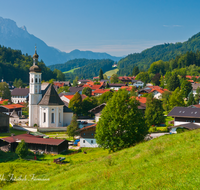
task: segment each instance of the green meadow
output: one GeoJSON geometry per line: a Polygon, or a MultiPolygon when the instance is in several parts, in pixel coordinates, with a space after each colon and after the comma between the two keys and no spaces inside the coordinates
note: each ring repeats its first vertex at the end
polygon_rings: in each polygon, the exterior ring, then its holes
{"type": "Polygon", "coordinates": [[[119,70],[118,68],[114,69],[113,69],[104,73],[108,76],[112,76],[112,75],[117,73],[119,70]]]}
{"type": "Polygon", "coordinates": [[[73,73],[74,71],[75,70],[81,68],[79,67],[76,68],[63,72],[64,74],[69,73],[73,73]]]}
{"type": "MultiPolygon", "coordinates": [[[[49,189],[47,190],[64,189],[74,190],[83,189],[109,189],[160,189],[164,190],[173,189],[199,189],[200,183],[200,130],[196,130],[177,134],[167,135],[154,139],[150,141],[141,143],[133,147],[109,154],[108,151],[100,148],[86,148],[77,154],[67,155],[68,153],[61,155],[46,155],[39,157],[37,161],[33,160],[21,160],[13,153],[2,153],[1,151],[0,157],[8,158],[5,160],[0,159],[0,170],[1,175],[11,172],[15,175],[28,176],[35,174],[34,178],[40,179],[39,181],[29,180],[13,182],[9,182],[4,185],[3,189],[10,189],[14,190],[25,189],[31,190],[36,189],[49,189]],[[53,163],[53,159],[61,156],[66,157],[65,164],[57,164],[53,163]],[[88,154],[83,154],[84,150],[88,154]],[[1,154],[7,154],[7,156],[3,155],[1,154]]],[[[29,154],[29,159],[32,159],[29,154]]]]}

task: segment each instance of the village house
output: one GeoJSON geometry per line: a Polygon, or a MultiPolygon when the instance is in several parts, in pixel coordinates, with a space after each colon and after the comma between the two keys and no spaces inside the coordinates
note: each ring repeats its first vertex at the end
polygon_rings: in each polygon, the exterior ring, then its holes
{"type": "Polygon", "coordinates": [[[118,91],[116,90],[118,90],[123,86],[127,86],[127,84],[120,84],[114,83],[116,84],[108,84],[110,88],[110,89],[118,91]]]}
{"type": "MultiPolygon", "coordinates": [[[[64,95],[60,97],[61,99],[65,104],[65,105],[69,105],[70,101],[74,96],[74,94],[72,95],[64,95]]],[[[87,96],[83,94],[81,96],[83,101],[86,97],[87,99],[87,96]]]]}
{"type": "Polygon", "coordinates": [[[82,91],[84,87],[71,87],[70,86],[69,91],[73,93],[79,92],[79,94],[82,94],[82,91]]]}
{"type": "Polygon", "coordinates": [[[90,125],[82,128],[77,131],[78,133],[79,131],[80,137],[80,147],[92,147],[90,148],[98,147],[98,144],[96,143],[96,139],[94,138],[96,129],[96,124],[92,124],[94,125],[90,125]]]}
{"type": "Polygon", "coordinates": [[[106,92],[111,91],[112,93],[112,90],[108,89],[97,89],[92,92],[92,96],[99,96],[105,93],[106,92]]]}
{"type": "Polygon", "coordinates": [[[10,104],[6,105],[0,105],[0,112],[1,112],[5,114],[10,115],[14,110],[20,118],[21,115],[22,117],[22,108],[24,108],[24,106],[20,104],[10,104]]]}
{"type": "Polygon", "coordinates": [[[10,151],[15,152],[16,149],[19,142],[21,142],[22,139],[27,143],[28,147],[31,151],[37,151],[41,152],[54,154],[58,154],[64,151],[68,150],[68,141],[64,139],[59,139],[47,138],[43,138],[40,136],[36,136],[29,134],[22,134],[21,135],[6,137],[4,138],[0,138],[0,149],[4,151],[10,151]]]}
{"type": "Polygon", "coordinates": [[[10,132],[9,131],[9,116],[5,114],[0,112],[0,133],[10,132]]]}
{"type": "Polygon", "coordinates": [[[143,87],[144,86],[144,82],[143,82],[140,80],[136,80],[132,82],[132,85],[138,88],[139,87],[143,87]]]}
{"type": "Polygon", "coordinates": [[[130,83],[134,82],[136,77],[135,76],[131,77],[125,76],[121,76],[119,77],[118,77],[120,81],[124,82],[122,83],[127,83],[132,82],[130,83]]]}
{"type": "Polygon", "coordinates": [[[11,102],[14,103],[18,103],[23,102],[27,103],[28,102],[29,94],[29,88],[15,88],[11,93],[11,102]]]}
{"type": "Polygon", "coordinates": [[[191,130],[194,129],[200,128],[200,110],[199,108],[189,107],[174,107],[170,112],[168,115],[174,118],[174,125],[171,130],[172,133],[176,133],[176,129],[179,128],[186,128],[191,130]]]}

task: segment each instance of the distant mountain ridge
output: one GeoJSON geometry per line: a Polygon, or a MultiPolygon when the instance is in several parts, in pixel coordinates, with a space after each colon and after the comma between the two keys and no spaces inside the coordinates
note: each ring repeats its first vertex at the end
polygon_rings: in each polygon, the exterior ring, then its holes
{"type": "Polygon", "coordinates": [[[151,64],[152,63],[159,60],[168,61],[173,58],[174,58],[178,55],[184,54],[185,53],[189,51],[195,52],[200,50],[200,33],[197,33],[197,34],[193,36],[186,41],[182,43],[180,42],[175,43],[170,43],[159,45],[154,46],[145,50],[140,53],[137,53],[131,54],[122,59],[118,62],[118,66],[119,70],[118,75],[128,75],[132,74],[132,71],[134,66],[138,66],[143,69],[148,69],[151,64]]]}
{"type": "Polygon", "coordinates": [[[1,46],[10,47],[13,49],[17,49],[22,51],[23,54],[27,54],[31,55],[35,52],[34,51],[35,44],[37,44],[38,53],[40,57],[39,58],[43,60],[46,65],[58,64],[59,63],[64,63],[70,60],[75,59],[81,58],[92,59],[110,59],[114,61],[118,61],[123,57],[118,57],[112,56],[106,53],[98,53],[90,51],[86,51],[74,50],[69,53],[63,52],[55,48],[49,46],[44,42],[38,38],[31,34],[29,34],[25,26],[19,27],[16,24],[16,22],[10,19],[5,19],[1,17],[0,18],[0,44],[1,46]]]}

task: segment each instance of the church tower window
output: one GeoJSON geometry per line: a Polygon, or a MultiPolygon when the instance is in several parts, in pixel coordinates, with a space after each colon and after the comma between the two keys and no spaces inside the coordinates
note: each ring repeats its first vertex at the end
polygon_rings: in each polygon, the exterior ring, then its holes
{"type": "Polygon", "coordinates": [[[35,80],[36,84],[37,82],[37,77],[35,80]]]}

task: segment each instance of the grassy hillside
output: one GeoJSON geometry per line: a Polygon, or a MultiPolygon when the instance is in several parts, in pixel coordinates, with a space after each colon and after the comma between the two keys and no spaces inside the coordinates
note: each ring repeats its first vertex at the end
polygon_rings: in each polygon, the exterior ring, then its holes
{"type": "Polygon", "coordinates": [[[105,74],[108,76],[112,76],[112,75],[117,73],[119,70],[118,68],[111,70],[106,72],[105,74]]]}
{"type": "Polygon", "coordinates": [[[187,132],[181,134],[171,135],[167,135],[147,142],[141,143],[134,147],[130,148],[111,154],[101,149],[86,149],[87,154],[79,153],[74,155],[66,156],[69,163],[61,165],[52,164],[52,157],[50,154],[45,160],[37,161],[25,161],[15,160],[0,164],[0,171],[7,171],[12,165],[14,169],[15,174],[29,175],[35,173],[37,178],[48,179],[51,181],[23,181],[9,184],[2,189],[6,189],[44,189],[69,189],[73,190],[82,189],[141,189],[198,189],[200,185],[200,161],[199,163],[200,155],[200,130],[193,131],[187,132]]]}

